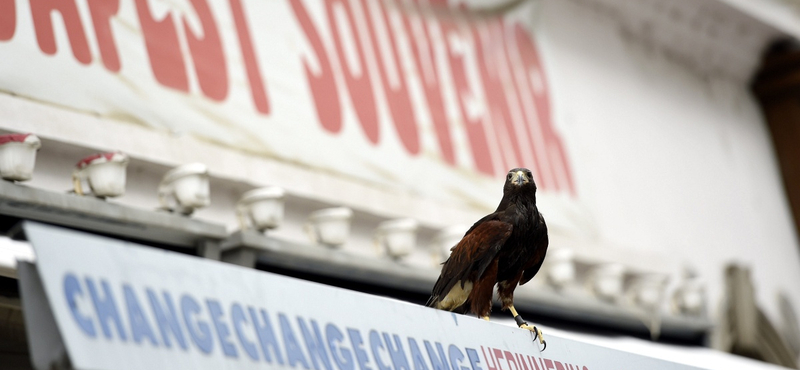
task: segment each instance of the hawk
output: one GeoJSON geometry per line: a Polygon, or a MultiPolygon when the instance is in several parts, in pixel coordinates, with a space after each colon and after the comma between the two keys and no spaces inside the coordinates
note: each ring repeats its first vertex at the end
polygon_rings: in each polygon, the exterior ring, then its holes
{"type": "Polygon", "coordinates": [[[517,312],[513,304],[513,294],[517,286],[525,284],[536,275],[544,261],[549,242],[546,223],[536,205],[536,186],[530,170],[516,167],[508,172],[503,189],[504,194],[495,212],[480,219],[467,231],[459,243],[451,249],[451,255],[444,263],[439,277],[433,288],[427,306],[463,314],[473,313],[487,320],[491,311],[493,290],[495,285],[503,310],[510,310],[518,326],[532,331],[546,348],[546,344],[540,330],[526,323],[517,312]]]}

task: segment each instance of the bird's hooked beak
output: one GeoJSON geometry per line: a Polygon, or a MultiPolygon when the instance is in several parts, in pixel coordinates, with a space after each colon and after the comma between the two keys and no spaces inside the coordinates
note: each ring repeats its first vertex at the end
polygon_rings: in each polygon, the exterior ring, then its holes
{"type": "Polygon", "coordinates": [[[517,171],[513,173],[512,172],[512,177],[511,182],[516,185],[519,186],[529,182],[530,180],[527,176],[523,171],[517,171]]]}

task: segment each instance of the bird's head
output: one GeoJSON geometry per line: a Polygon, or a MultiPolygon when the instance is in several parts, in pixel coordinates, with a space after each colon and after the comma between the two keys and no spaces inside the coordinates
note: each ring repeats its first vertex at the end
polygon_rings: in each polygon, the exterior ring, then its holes
{"type": "Polygon", "coordinates": [[[532,174],[530,170],[526,168],[514,168],[508,172],[505,183],[504,188],[505,191],[518,190],[526,189],[535,191],[537,187],[533,179],[532,174]]]}

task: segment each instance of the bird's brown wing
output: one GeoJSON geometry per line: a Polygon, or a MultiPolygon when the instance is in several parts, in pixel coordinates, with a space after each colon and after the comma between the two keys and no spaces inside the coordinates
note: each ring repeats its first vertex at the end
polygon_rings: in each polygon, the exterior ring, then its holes
{"type": "Polygon", "coordinates": [[[523,285],[532,279],[537,274],[543,263],[549,243],[547,228],[544,218],[540,216],[539,218],[540,222],[535,226],[534,235],[531,242],[534,244],[534,252],[530,258],[530,261],[527,268],[523,272],[522,279],[520,280],[519,285],[523,285]]]}
{"type": "Polygon", "coordinates": [[[444,262],[442,271],[433,289],[427,305],[433,307],[458,283],[462,284],[480,278],[497,255],[503,245],[510,235],[513,227],[510,223],[497,220],[494,213],[478,221],[467,233],[458,244],[454,247],[448,260],[444,262]]]}

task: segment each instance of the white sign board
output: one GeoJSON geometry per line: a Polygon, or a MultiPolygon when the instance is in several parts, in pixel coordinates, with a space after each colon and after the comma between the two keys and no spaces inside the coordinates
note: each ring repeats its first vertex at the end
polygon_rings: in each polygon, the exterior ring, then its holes
{"type": "Polygon", "coordinates": [[[399,1],[295,0],[267,1],[246,0],[106,1],[67,0],[58,2],[0,1],[0,91],[109,119],[109,126],[140,125],[165,133],[186,133],[236,151],[243,151],[380,184],[410,188],[423,195],[463,201],[465,196],[491,207],[485,196],[493,189],[489,177],[498,178],[511,168],[523,166],[533,169],[540,189],[548,194],[576,195],[568,152],[552,120],[548,83],[530,26],[530,7],[522,6],[507,15],[483,18],[459,14],[458,4],[440,0],[399,1]]]}
{"type": "MultiPolygon", "coordinates": [[[[245,369],[268,368],[331,370],[518,370],[677,369],[685,366],[550,336],[546,352],[541,352],[530,331],[411,304],[184,255],[139,246],[125,242],[34,223],[26,223],[25,232],[36,251],[39,276],[71,364],[75,369],[146,369],[169,368],[202,369],[245,369]]],[[[23,291],[24,305],[34,298],[35,288],[23,291]]],[[[29,330],[29,335],[37,335],[37,330],[29,330]]]]}

